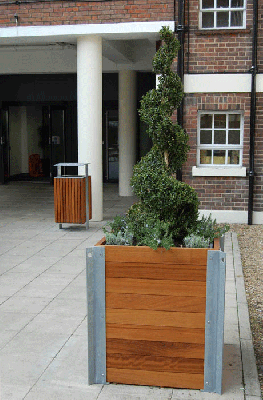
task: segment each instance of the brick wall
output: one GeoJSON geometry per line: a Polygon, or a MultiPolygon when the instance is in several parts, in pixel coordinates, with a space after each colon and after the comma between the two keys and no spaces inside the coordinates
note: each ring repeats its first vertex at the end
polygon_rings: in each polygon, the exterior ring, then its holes
{"type": "Polygon", "coordinates": [[[54,1],[26,3],[7,5],[0,3],[0,27],[15,26],[14,14],[17,13],[19,17],[19,26],[46,25],[80,24],[93,23],[114,23],[140,21],[150,21],[173,20],[173,13],[174,7],[173,0],[127,0],[125,1],[119,0],[111,1],[90,1],[92,2],[82,1],[76,2],[54,1]]]}
{"type": "Polygon", "coordinates": [[[252,0],[247,0],[246,25],[246,29],[230,30],[219,29],[213,30],[199,30],[199,0],[190,0],[189,11],[186,12],[186,25],[189,29],[189,33],[186,33],[185,49],[186,59],[186,72],[193,73],[221,73],[225,72],[230,73],[237,72],[241,73],[246,72],[251,68],[251,54],[252,32],[252,0]]]}
{"type": "Polygon", "coordinates": [[[257,95],[257,111],[255,139],[255,179],[254,177],[255,182],[254,191],[254,210],[263,212],[263,93],[257,95]]]}
{"type": "Polygon", "coordinates": [[[244,138],[243,161],[243,166],[249,168],[249,151],[250,97],[249,93],[245,94],[200,94],[186,95],[184,101],[184,126],[189,136],[190,149],[187,162],[183,167],[183,181],[189,184],[196,189],[200,202],[200,208],[208,210],[212,209],[223,210],[247,210],[248,194],[248,178],[232,177],[192,177],[192,167],[197,165],[196,155],[197,147],[197,127],[198,111],[204,110],[219,111],[224,111],[241,110],[244,114],[244,138]]]}

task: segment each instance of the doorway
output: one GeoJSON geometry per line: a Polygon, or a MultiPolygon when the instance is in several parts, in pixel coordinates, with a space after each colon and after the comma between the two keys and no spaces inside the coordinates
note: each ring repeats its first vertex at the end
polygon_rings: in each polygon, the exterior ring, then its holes
{"type": "Polygon", "coordinates": [[[5,183],[9,180],[44,180],[52,182],[57,173],[55,164],[62,162],[77,162],[77,117],[76,102],[69,102],[62,104],[46,104],[10,103],[3,105],[0,114],[0,183],[5,183]],[[32,172],[32,160],[39,159],[39,167],[32,172]]]}
{"type": "Polygon", "coordinates": [[[106,109],[105,111],[103,125],[103,176],[104,182],[118,182],[119,178],[119,155],[118,132],[118,110],[106,109]]]}

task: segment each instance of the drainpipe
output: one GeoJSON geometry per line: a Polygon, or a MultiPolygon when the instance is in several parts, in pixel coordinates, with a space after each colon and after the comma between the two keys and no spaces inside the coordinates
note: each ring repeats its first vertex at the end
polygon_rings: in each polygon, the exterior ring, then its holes
{"type": "Polygon", "coordinates": [[[253,0],[253,26],[252,49],[252,66],[250,70],[251,74],[251,91],[250,114],[250,149],[249,172],[249,188],[248,211],[248,225],[252,225],[253,209],[253,200],[254,178],[254,158],[255,136],[256,108],[256,86],[257,64],[257,40],[258,18],[258,0],[253,0]]]}
{"type": "MultiPolygon", "coordinates": [[[[184,24],[185,20],[184,14],[185,8],[185,0],[178,0],[178,22],[177,26],[175,30],[177,34],[180,45],[180,48],[178,52],[177,61],[177,73],[183,83],[184,75],[184,43],[185,31],[186,29],[184,24]]],[[[177,111],[177,120],[179,125],[183,128],[183,99],[177,111]]],[[[176,175],[178,180],[182,181],[182,172],[183,171],[179,170],[176,175]]],[[[175,2],[174,4],[174,11],[175,9],[175,2]]]]}

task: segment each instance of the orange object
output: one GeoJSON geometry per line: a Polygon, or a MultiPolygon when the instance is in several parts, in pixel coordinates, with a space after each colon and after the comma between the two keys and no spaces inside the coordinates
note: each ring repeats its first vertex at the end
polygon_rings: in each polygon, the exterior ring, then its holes
{"type": "Polygon", "coordinates": [[[39,154],[33,154],[29,156],[29,173],[30,177],[39,177],[44,176],[43,172],[42,171],[42,163],[39,154]]]}

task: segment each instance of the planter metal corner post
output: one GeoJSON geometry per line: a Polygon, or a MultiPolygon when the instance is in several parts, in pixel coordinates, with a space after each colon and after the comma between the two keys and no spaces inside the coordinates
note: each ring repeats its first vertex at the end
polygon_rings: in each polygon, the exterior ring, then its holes
{"type": "Polygon", "coordinates": [[[204,379],[204,392],[213,392],[221,394],[222,390],[223,353],[224,341],[224,320],[225,298],[225,277],[226,255],[220,251],[208,251],[207,273],[206,288],[206,315],[205,338],[205,356],[204,379]]]}
{"type": "Polygon", "coordinates": [[[93,247],[86,250],[87,266],[87,299],[88,341],[88,384],[106,384],[106,332],[105,309],[105,247],[93,247]]]}
{"type": "MultiPolygon", "coordinates": [[[[221,394],[222,388],[223,355],[224,337],[224,313],[225,291],[225,275],[226,257],[225,253],[219,250],[208,250],[207,253],[205,314],[204,325],[204,336],[205,342],[204,347],[203,392],[213,392],[221,394]]],[[[87,291],[88,313],[88,384],[104,384],[107,382],[106,347],[106,285],[107,273],[105,279],[105,263],[112,253],[112,249],[108,251],[110,246],[99,245],[87,249],[87,291]]],[[[123,245],[120,251],[117,245],[114,254],[123,253],[123,245]]],[[[175,388],[183,387],[179,386],[180,382],[177,381],[175,388]]],[[[174,381],[170,381],[172,386],[174,381]]],[[[176,331],[176,324],[174,328],[176,331]]]]}

